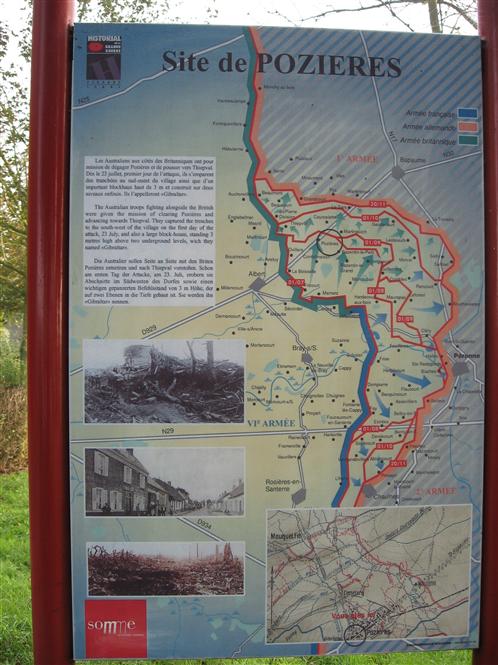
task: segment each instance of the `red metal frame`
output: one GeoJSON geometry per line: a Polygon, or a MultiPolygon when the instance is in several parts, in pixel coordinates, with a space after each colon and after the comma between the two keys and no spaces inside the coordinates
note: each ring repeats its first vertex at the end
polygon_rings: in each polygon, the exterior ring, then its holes
{"type": "Polygon", "coordinates": [[[497,207],[498,185],[498,0],[478,0],[479,31],[484,40],[483,50],[484,128],[485,206],[486,228],[486,396],[485,423],[485,463],[484,472],[482,584],[480,647],[474,652],[473,665],[498,665],[498,575],[496,561],[498,550],[498,528],[496,523],[498,515],[498,257],[497,253],[498,223],[497,207]]]}
{"type": "Polygon", "coordinates": [[[72,637],[70,563],[69,492],[67,416],[67,223],[68,161],[70,90],[70,31],[75,11],[75,0],[34,0],[31,98],[28,263],[28,426],[32,599],[34,657],[36,665],[68,665],[72,662],[72,637]]]}
{"type": "MultiPolygon", "coordinates": [[[[34,658],[36,665],[71,665],[72,661],[71,583],[70,576],[69,479],[67,372],[67,216],[70,85],[70,47],[69,30],[75,14],[75,0],[34,0],[29,195],[28,286],[28,402],[32,584],[34,658]]],[[[481,626],[481,646],[474,654],[473,665],[498,665],[498,573],[493,560],[498,552],[498,529],[494,522],[498,513],[498,307],[497,205],[498,185],[498,0],[478,0],[480,34],[484,39],[484,85],[486,216],[486,281],[487,385],[483,563],[481,626]]]]}

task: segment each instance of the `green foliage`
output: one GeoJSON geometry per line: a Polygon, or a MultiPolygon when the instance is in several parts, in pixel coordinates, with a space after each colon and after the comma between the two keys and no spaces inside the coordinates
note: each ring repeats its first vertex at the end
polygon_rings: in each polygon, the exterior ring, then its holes
{"type": "Polygon", "coordinates": [[[2,665],[32,665],[30,583],[28,512],[28,504],[27,473],[23,472],[0,477],[0,532],[3,536],[0,540],[0,559],[2,563],[0,577],[1,599],[0,626],[0,649],[2,665]]]}
{"type": "Polygon", "coordinates": [[[25,468],[27,461],[26,416],[26,390],[21,387],[0,387],[0,473],[7,473],[25,468]]]}
{"type": "Polygon", "coordinates": [[[25,364],[21,359],[19,345],[13,343],[7,330],[0,327],[0,389],[22,386],[25,381],[25,364]]]}
{"type": "Polygon", "coordinates": [[[77,7],[78,21],[87,21],[120,23],[125,22],[154,22],[165,21],[170,8],[168,0],[134,0],[133,3],[128,0],[78,0],[77,7]]]}
{"type": "MultiPolygon", "coordinates": [[[[7,65],[3,63],[0,69],[0,259],[0,313],[3,317],[18,314],[24,310],[26,274],[27,208],[28,119],[28,92],[15,64],[7,65]]],[[[9,36],[2,31],[0,41],[0,57],[5,57],[9,36]]]]}
{"type": "Polygon", "coordinates": [[[19,345],[13,342],[10,337],[7,329],[0,327],[0,469],[0,474],[25,468],[27,459],[26,424],[26,393],[24,385],[25,381],[25,362],[21,359],[19,345]]]}

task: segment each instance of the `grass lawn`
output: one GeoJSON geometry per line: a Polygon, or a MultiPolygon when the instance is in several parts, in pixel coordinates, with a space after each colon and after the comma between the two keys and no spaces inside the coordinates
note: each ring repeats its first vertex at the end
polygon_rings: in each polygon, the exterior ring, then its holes
{"type": "MultiPolygon", "coordinates": [[[[31,653],[31,614],[29,576],[28,507],[27,476],[25,472],[0,476],[0,630],[0,665],[31,665],[33,661],[31,653]]],[[[243,665],[310,665],[314,662],[326,665],[471,665],[471,655],[470,651],[453,651],[449,652],[438,652],[388,655],[323,657],[315,658],[260,659],[254,660],[244,659],[237,661],[243,665]]],[[[136,665],[145,661],[83,661],[88,663],[136,665]]],[[[167,661],[172,663],[187,663],[191,665],[203,663],[212,663],[218,665],[227,661],[212,660],[214,661],[167,661]]],[[[155,663],[166,661],[148,661],[155,663]]]]}

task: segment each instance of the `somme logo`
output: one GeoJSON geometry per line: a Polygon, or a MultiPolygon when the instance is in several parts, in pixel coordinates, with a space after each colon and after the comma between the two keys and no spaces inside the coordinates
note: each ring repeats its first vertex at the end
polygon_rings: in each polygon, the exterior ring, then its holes
{"type": "Polygon", "coordinates": [[[147,631],[146,600],[86,600],[85,605],[86,658],[147,658],[147,631]]]}
{"type": "Polygon", "coordinates": [[[135,630],[136,626],[136,622],[133,620],[123,621],[125,620],[98,620],[96,621],[89,621],[87,625],[88,630],[101,630],[105,634],[111,634],[115,635],[128,634],[135,630]]]}

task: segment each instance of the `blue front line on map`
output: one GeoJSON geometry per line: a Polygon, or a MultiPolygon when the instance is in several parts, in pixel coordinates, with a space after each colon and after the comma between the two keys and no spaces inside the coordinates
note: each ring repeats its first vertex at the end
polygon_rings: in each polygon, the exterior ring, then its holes
{"type": "MultiPolygon", "coordinates": [[[[376,344],[368,323],[368,315],[366,309],[362,307],[347,307],[344,303],[345,299],[342,296],[319,300],[321,305],[337,305],[341,316],[358,315],[369,350],[363,364],[359,383],[358,396],[363,411],[347,430],[340,456],[341,472],[341,484],[331,504],[333,506],[339,505],[347,489],[346,480],[348,476],[347,455],[352,437],[358,426],[367,419],[370,414],[370,409],[366,396],[367,379],[369,368],[377,352],[376,344]]],[[[243,138],[251,159],[251,165],[247,179],[248,189],[250,200],[268,222],[270,227],[269,239],[276,240],[280,245],[280,250],[279,272],[283,280],[287,280],[286,246],[284,238],[278,236],[275,231],[275,223],[265,208],[260,202],[255,191],[254,175],[256,171],[257,157],[252,146],[250,139],[251,116],[254,110],[255,98],[251,83],[251,79],[255,64],[254,52],[248,31],[245,30],[250,56],[248,79],[249,102],[247,119],[243,138]]],[[[294,288],[292,301],[315,311],[318,309],[318,303],[308,302],[300,298],[300,288],[294,288]]]]}
{"type": "Polygon", "coordinates": [[[366,397],[367,379],[370,366],[375,357],[377,350],[373,335],[368,324],[368,315],[366,309],[362,307],[350,307],[347,312],[358,314],[361,324],[363,332],[369,348],[367,355],[363,363],[359,384],[358,395],[362,410],[358,418],[351,424],[346,433],[340,456],[341,476],[341,484],[336,494],[331,503],[332,508],[339,506],[347,490],[348,467],[347,460],[347,456],[352,438],[358,427],[367,419],[370,414],[370,408],[366,397]]]}

